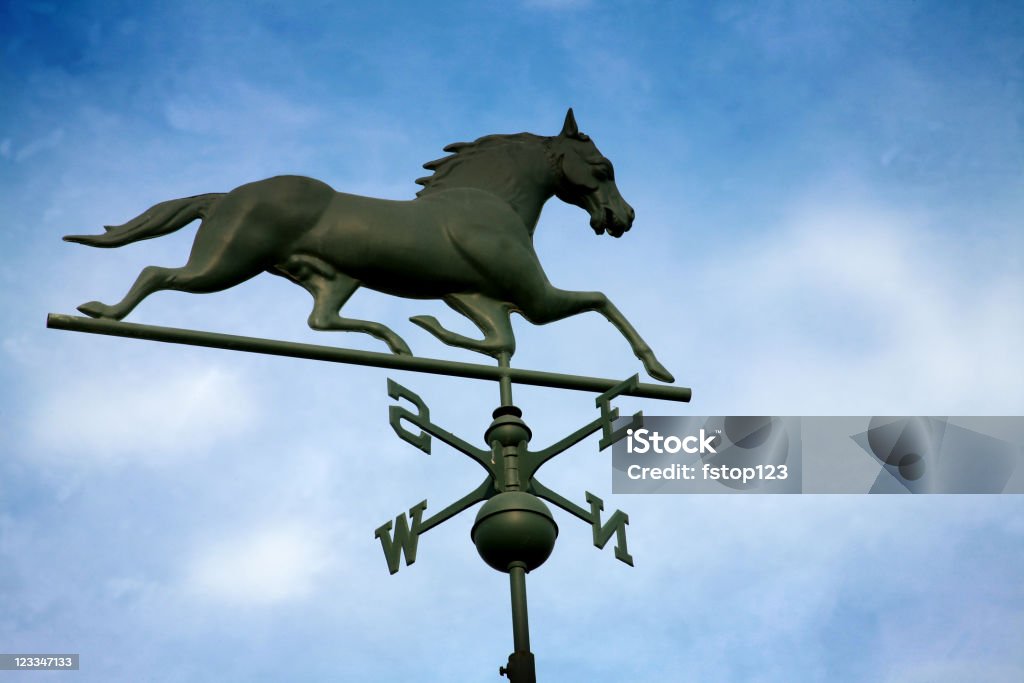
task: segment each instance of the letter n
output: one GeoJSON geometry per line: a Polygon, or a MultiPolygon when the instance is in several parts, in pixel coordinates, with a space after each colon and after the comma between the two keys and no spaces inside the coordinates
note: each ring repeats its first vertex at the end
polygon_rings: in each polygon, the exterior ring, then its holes
{"type": "Polygon", "coordinates": [[[390,520],[375,531],[375,537],[380,539],[383,551],[385,555],[389,570],[392,575],[399,572],[401,557],[404,553],[407,567],[415,562],[419,531],[422,515],[427,506],[428,501],[424,500],[409,510],[408,519],[412,520],[411,529],[405,514],[397,516],[394,523],[394,535],[391,534],[392,524],[390,520]]]}
{"type": "Polygon", "coordinates": [[[601,512],[604,508],[602,500],[590,492],[586,492],[586,500],[591,504],[591,520],[593,532],[593,543],[598,548],[602,550],[614,532],[616,536],[615,557],[630,566],[634,566],[632,556],[628,553],[625,526],[629,523],[628,515],[618,510],[613,513],[604,526],[601,525],[601,512]]]}

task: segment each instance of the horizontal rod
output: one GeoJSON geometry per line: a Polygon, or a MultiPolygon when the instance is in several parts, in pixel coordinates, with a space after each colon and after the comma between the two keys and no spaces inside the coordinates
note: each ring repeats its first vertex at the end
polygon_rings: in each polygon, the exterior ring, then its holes
{"type": "MultiPolygon", "coordinates": [[[[602,393],[619,384],[618,380],[512,368],[501,368],[469,363],[366,351],[185,329],[148,325],[52,313],[47,316],[47,328],[248,352],[427,373],[497,381],[507,376],[512,383],[602,393]]],[[[639,397],[682,402],[690,402],[691,388],[641,383],[625,394],[639,397]]]]}

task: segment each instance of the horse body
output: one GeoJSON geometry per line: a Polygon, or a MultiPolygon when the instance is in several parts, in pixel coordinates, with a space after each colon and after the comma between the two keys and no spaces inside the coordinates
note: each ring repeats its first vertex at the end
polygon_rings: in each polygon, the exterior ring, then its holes
{"type": "Polygon", "coordinates": [[[93,317],[121,319],[149,294],[166,288],[192,292],[222,291],[266,271],[287,278],[309,290],[315,302],[308,324],[315,329],[366,332],[386,342],[394,353],[410,353],[400,336],[380,323],[341,317],[340,309],[359,287],[412,299],[440,299],[475,323],[484,336],[479,340],[449,331],[430,315],[410,319],[445,343],[508,360],[516,347],[509,316],[514,311],[539,325],[590,310],[600,312],[623,334],[652,377],[672,382],[672,377],[621,313],[599,292],[572,292],[552,287],[537,257],[532,238],[543,205],[553,194],[590,212],[593,230],[619,236],[631,227],[633,212],[615,187],[610,163],[578,129],[570,109],[561,135],[547,138],[526,134],[487,137],[446,147],[454,155],[424,165],[436,174],[417,181],[425,186],[412,201],[385,200],[338,192],[323,182],[299,176],[280,176],[243,185],[225,194],[209,194],[162,202],[125,224],[97,236],[67,236],[65,240],[108,248],[163,235],[202,217],[187,264],[176,269],[148,266],[118,304],[85,303],[78,310],[93,317]]]}
{"type": "Polygon", "coordinates": [[[340,271],[360,281],[362,286],[387,294],[416,299],[436,299],[452,294],[476,291],[495,298],[509,295],[506,284],[511,278],[499,271],[516,271],[529,264],[541,268],[532,248],[532,240],[518,216],[507,205],[485,191],[472,189],[453,189],[408,201],[381,200],[337,192],[330,206],[317,225],[296,244],[296,252],[319,256],[340,271]]]}

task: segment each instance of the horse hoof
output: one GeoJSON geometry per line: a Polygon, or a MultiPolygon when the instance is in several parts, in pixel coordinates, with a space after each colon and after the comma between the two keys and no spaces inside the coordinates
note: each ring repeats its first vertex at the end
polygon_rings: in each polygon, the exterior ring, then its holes
{"type": "Polygon", "coordinates": [[[410,348],[403,340],[397,338],[388,344],[392,352],[396,355],[409,356],[413,355],[410,348]]]}
{"type": "Polygon", "coordinates": [[[655,379],[668,383],[674,383],[674,377],[659,361],[652,359],[649,361],[644,363],[645,368],[650,376],[655,379]]]}
{"type": "Polygon", "coordinates": [[[91,301],[77,307],[77,310],[86,315],[93,318],[101,318],[110,317],[107,313],[109,307],[102,303],[97,301],[91,301]]]}
{"type": "Polygon", "coordinates": [[[409,318],[410,321],[422,328],[433,333],[440,325],[438,321],[434,316],[424,315],[417,315],[409,318]]]}

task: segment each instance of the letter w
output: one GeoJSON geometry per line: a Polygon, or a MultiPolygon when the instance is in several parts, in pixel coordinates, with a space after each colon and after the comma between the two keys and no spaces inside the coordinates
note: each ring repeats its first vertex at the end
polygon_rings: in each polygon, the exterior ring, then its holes
{"type": "Polygon", "coordinates": [[[615,554],[616,558],[630,566],[634,566],[632,556],[628,553],[625,527],[629,522],[628,515],[618,510],[613,513],[604,526],[601,525],[601,512],[603,508],[603,500],[588,491],[585,498],[591,504],[591,522],[593,530],[593,543],[598,548],[602,550],[615,532],[616,538],[615,554]]]}
{"type": "Polygon", "coordinates": [[[389,570],[392,575],[399,572],[401,555],[404,554],[407,567],[415,562],[419,531],[422,515],[427,506],[427,501],[425,500],[410,509],[408,517],[412,520],[411,529],[405,514],[397,516],[394,524],[395,532],[391,534],[392,524],[390,520],[375,531],[375,537],[380,539],[383,551],[385,555],[389,570]]]}

